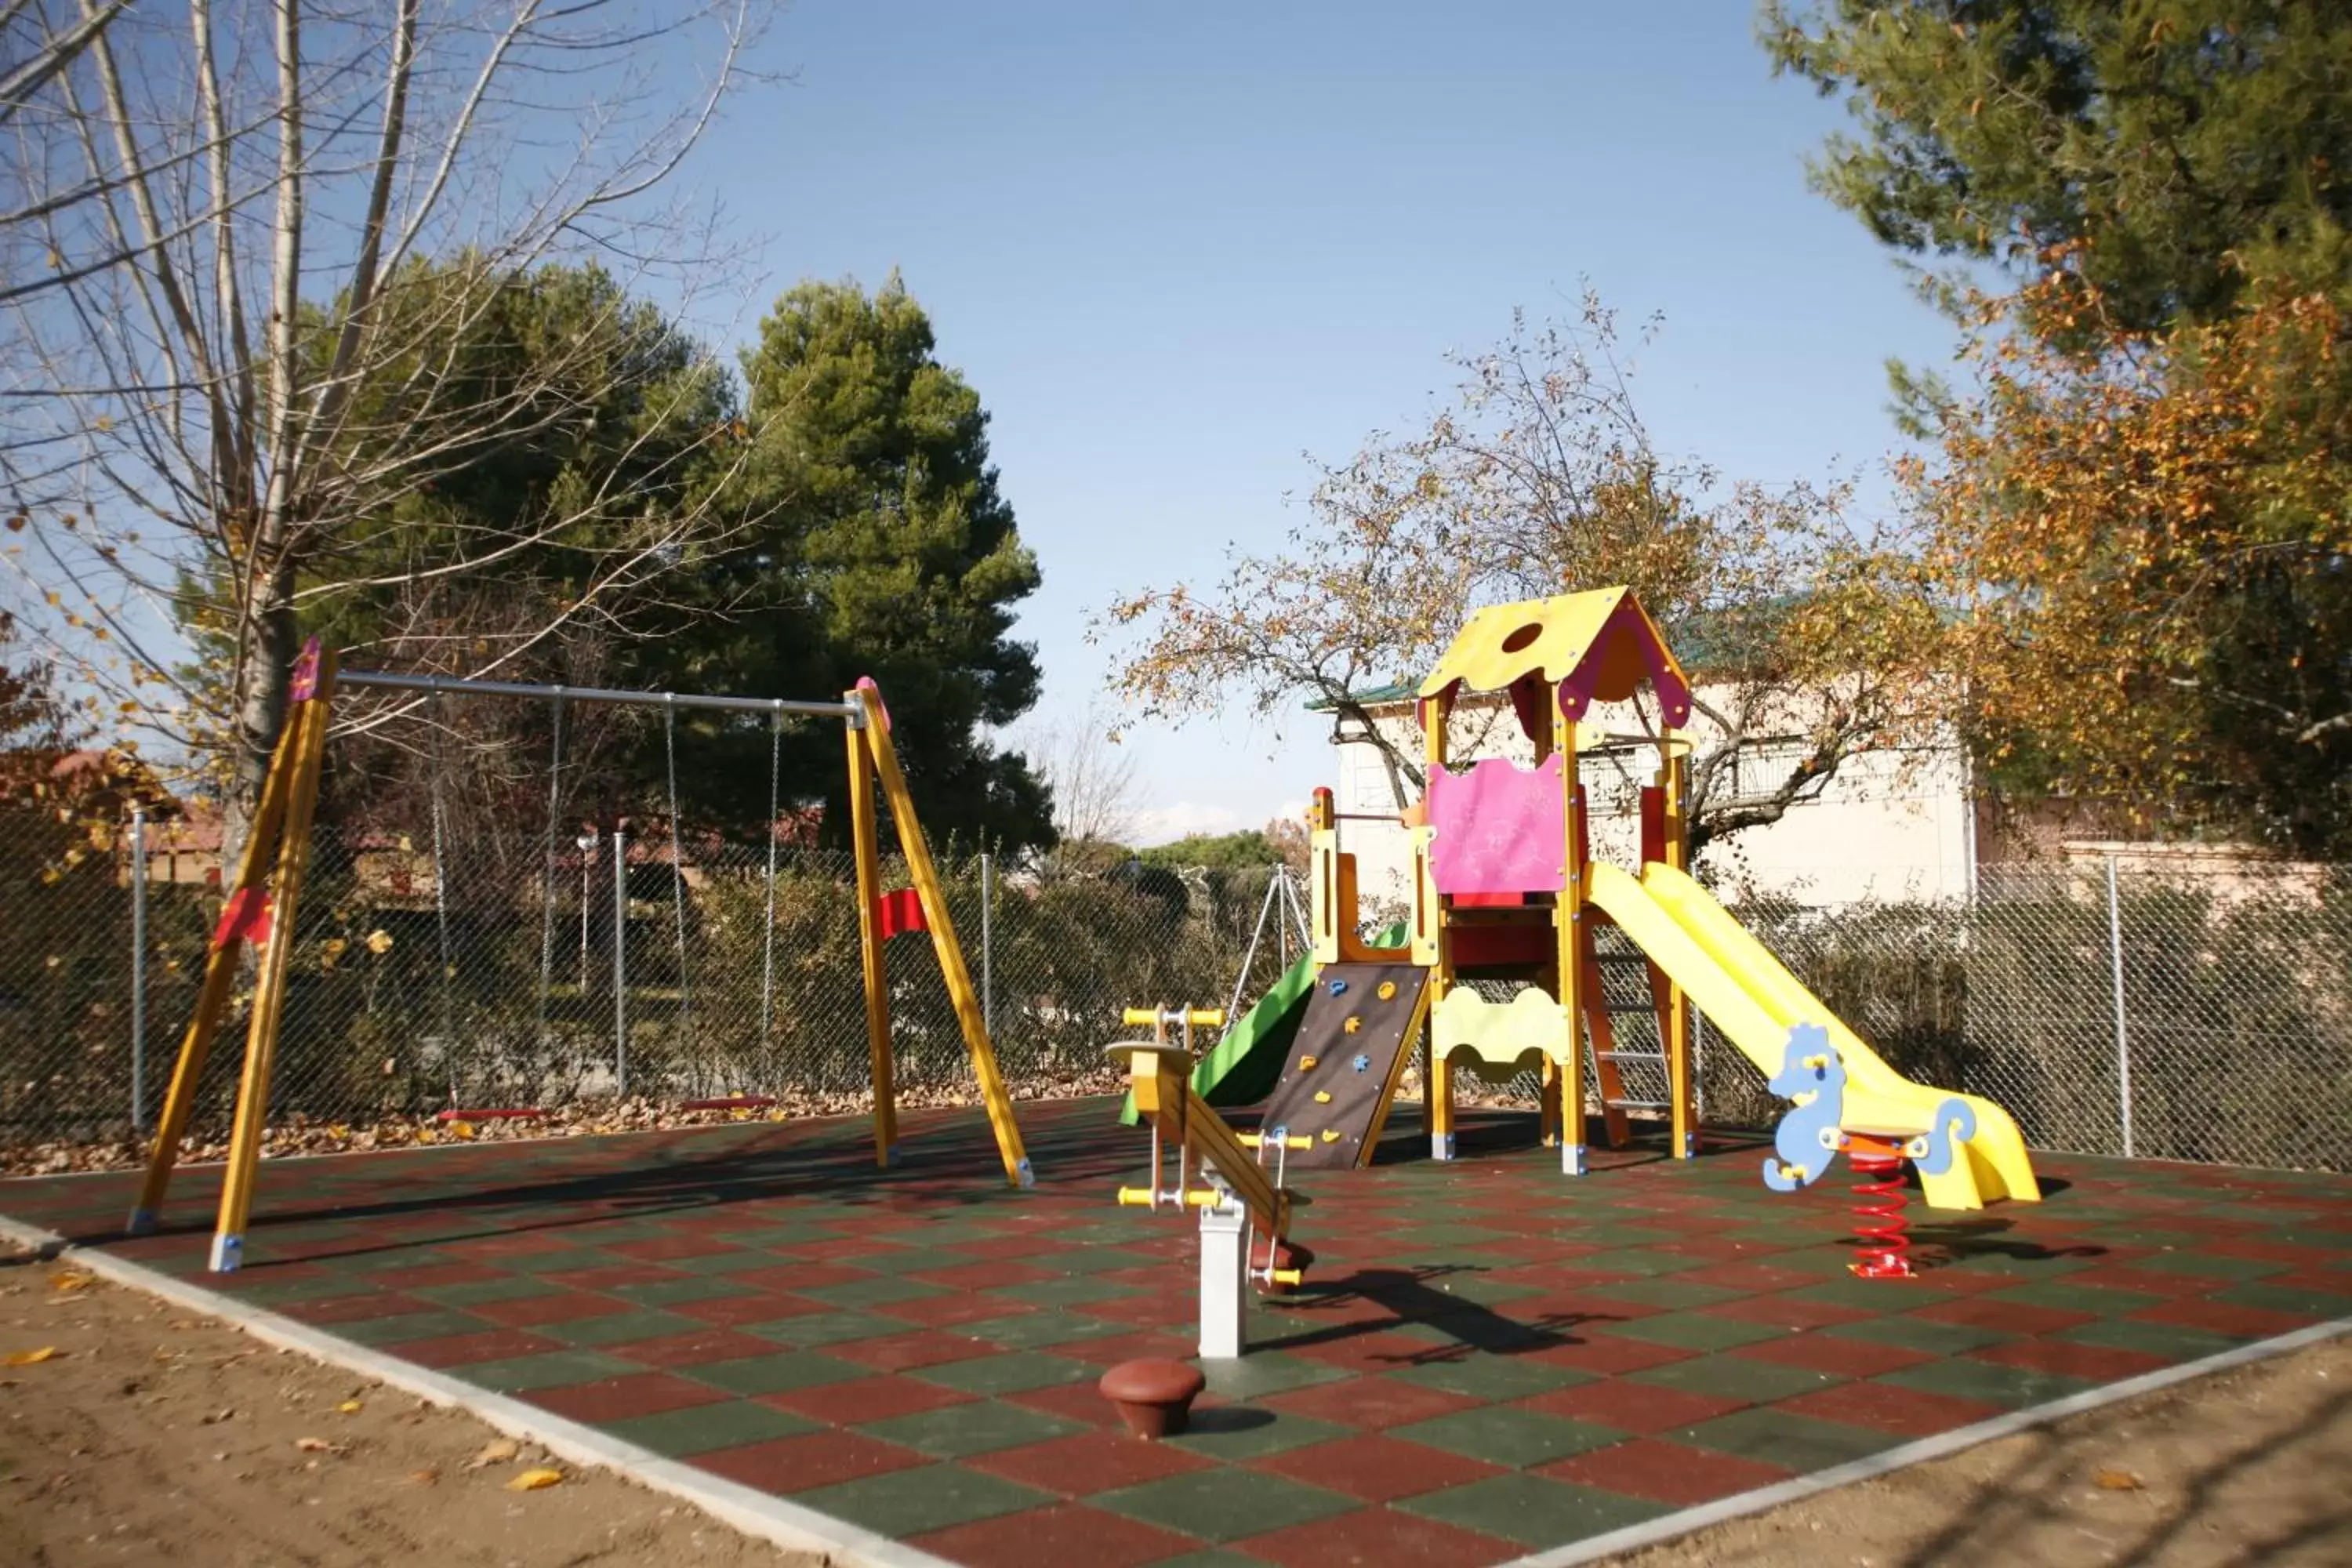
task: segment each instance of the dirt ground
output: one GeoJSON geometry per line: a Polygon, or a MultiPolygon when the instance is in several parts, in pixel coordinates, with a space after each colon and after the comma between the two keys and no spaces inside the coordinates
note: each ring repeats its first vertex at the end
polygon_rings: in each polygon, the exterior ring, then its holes
{"type": "Polygon", "coordinates": [[[581,1470],[507,1442],[485,1424],[254,1340],[228,1326],[80,1274],[68,1260],[42,1262],[20,1255],[0,1258],[0,1362],[51,1349],[46,1360],[0,1366],[0,1563],[29,1568],[178,1562],[196,1567],[437,1563],[457,1568],[689,1563],[731,1568],[814,1568],[823,1560],[751,1540],[688,1506],[597,1470],[581,1470]],[[518,1478],[541,1468],[562,1473],[559,1483],[530,1490],[509,1489],[518,1478]]]}
{"type": "Polygon", "coordinates": [[[1618,1561],[1630,1568],[1926,1568],[1936,1563],[2063,1566],[2130,1563],[2136,1568],[2204,1568],[2225,1564],[2339,1568],[2352,1562],[2352,1339],[2340,1338],[2288,1356],[2198,1381],[1698,1533],[1618,1561]]]}
{"type": "MultiPolygon", "coordinates": [[[[484,1424],[252,1340],[230,1327],[90,1278],[63,1261],[0,1258],[0,1361],[51,1349],[46,1359],[0,1366],[0,1563],[62,1568],[175,1559],[190,1563],[359,1565],[429,1561],[462,1568],[686,1562],[721,1567],[814,1568],[822,1560],[751,1541],[689,1507],[600,1471],[581,1470],[508,1444],[484,1424]],[[519,1477],[544,1468],[563,1479],[541,1489],[511,1490],[519,1477]]],[[[1735,1568],[1925,1568],[1933,1563],[2345,1564],[2352,1553],[2352,1340],[2342,1339],[1694,1535],[1620,1561],[1642,1568],[1699,1563],[1735,1568]]]]}

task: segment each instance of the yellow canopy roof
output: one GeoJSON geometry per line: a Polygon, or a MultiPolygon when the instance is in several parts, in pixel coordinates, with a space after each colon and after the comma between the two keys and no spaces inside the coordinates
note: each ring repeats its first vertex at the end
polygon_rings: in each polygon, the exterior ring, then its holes
{"type": "Polygon", "coordinates": [[[1628,586],[1619,586],[1487,607],[1474,614],[1418,689],[1419,697],[1435,697],[1458,685],[1473,691],[1499,691],[1533,674],[1548,685],[1570,687],[1561,709],[1574,717],[1589,701],[1616,702],[1631,698],[1646,679],[1656,686],[1673,724],[1687,718],[1689,693],[1686,678],[1628,586]]]}

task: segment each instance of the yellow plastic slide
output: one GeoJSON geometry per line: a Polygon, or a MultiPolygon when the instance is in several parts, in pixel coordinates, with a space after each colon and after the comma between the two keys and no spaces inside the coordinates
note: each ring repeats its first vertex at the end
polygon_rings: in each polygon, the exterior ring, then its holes
{"type": "Polygon", "coordinates": [[[1843,1064],[1847,1080],[1844,1121],[1853,1126],[1928,1127],[1937,1106],[1952,1098],[1966,1100],[1977,1116],[1977,1131],[1941,1176],[1921,1173],[1923,1194],[1930,1207],[1979,1209],[1990,1198],[2039,1201],[2040,1193],[2022,1139],[2008,1112],[1990,1101],[1914,1082],[1895,1072],[1788,971],[1714,899],[1685,874],[1657,861],[1646,865],[1640,879],[1615,865],[1592,862],[1586,894],[1686,994],[1709,1021],[1768,1077],[1780,1070],[1790,1026],[1809,1022],[1824,1026],[1843,1064]]]}

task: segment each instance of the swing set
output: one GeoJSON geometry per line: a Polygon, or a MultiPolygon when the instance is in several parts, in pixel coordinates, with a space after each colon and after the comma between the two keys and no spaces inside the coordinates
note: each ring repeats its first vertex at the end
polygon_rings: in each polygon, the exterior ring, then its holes
{"type": "MultiPolygon", "coordinates": [[[[1035,1181],[947,901],[899,765],[880,692],[869,678],[835,701],[655,693],[337,670],[336,656],[313,638],[304,648],[289,684],[289,709],[218,924],[210,942],[195,1009],[182,1043],[128,1235],[151,1233],[166,1195],[203,1071],[232,997],[247,942],[259,951],[228,1157],[208,1267],[216,1273],[241,1268],[283,1009],[298,903],[310,857],[311,833],[332,697],[344,688],[538,699],[554,702],[558,749],[565,701],[659,706],[664,710],[674,826],[676,805],[675,712],[681,708],[769,714],[774,728],[772,765],[785,715],[837,718],[845,729],[877,1168],[900,1160],[884,943],[896,933],[929,932],[972,1063],[1008,1181],[1024,1188],[1035,1181]],[[877,788],[888,807],[912,886],[887,891],[881,889],[877,788]]],[[[438,921],[446,972],[447,922],[440,876],[444,816],[436,767],[432,803],[438,921]]],[[[542,917],[541,1006],[543,1010],[552,962],[551,917],[542,917]]],[[[673,895],[683,958],[684,874],[673,854],[673,895]]],[[[771,833],[768,978],[772,980],[773,837],[771,833]]],[[[560,779],[551,779],[548,876],[552,877],[554,813],[560,779]]],[[[616,984],[616,1028],[625,1043],[625,992],[616,984]]],[[[625,1058],[615,1064],[625,1085],[625,1058]]]]}

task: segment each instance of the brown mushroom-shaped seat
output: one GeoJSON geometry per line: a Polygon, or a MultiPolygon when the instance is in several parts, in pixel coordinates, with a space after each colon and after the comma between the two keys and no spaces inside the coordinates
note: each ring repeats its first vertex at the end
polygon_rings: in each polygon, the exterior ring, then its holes
{"type": "Polygon", "coordinates": [[[1150,1441],[1185,1431],[1192,1403],[1205,1386],[1205,1376],[1198,1366],[1188,1363],[1161,1358],[1142,1358],[1116,1364],[1102,1375],[1097,1386],[1102,1395],[1113,1403],[1127,1427],[1137,1436],[1150,1441]]]}

